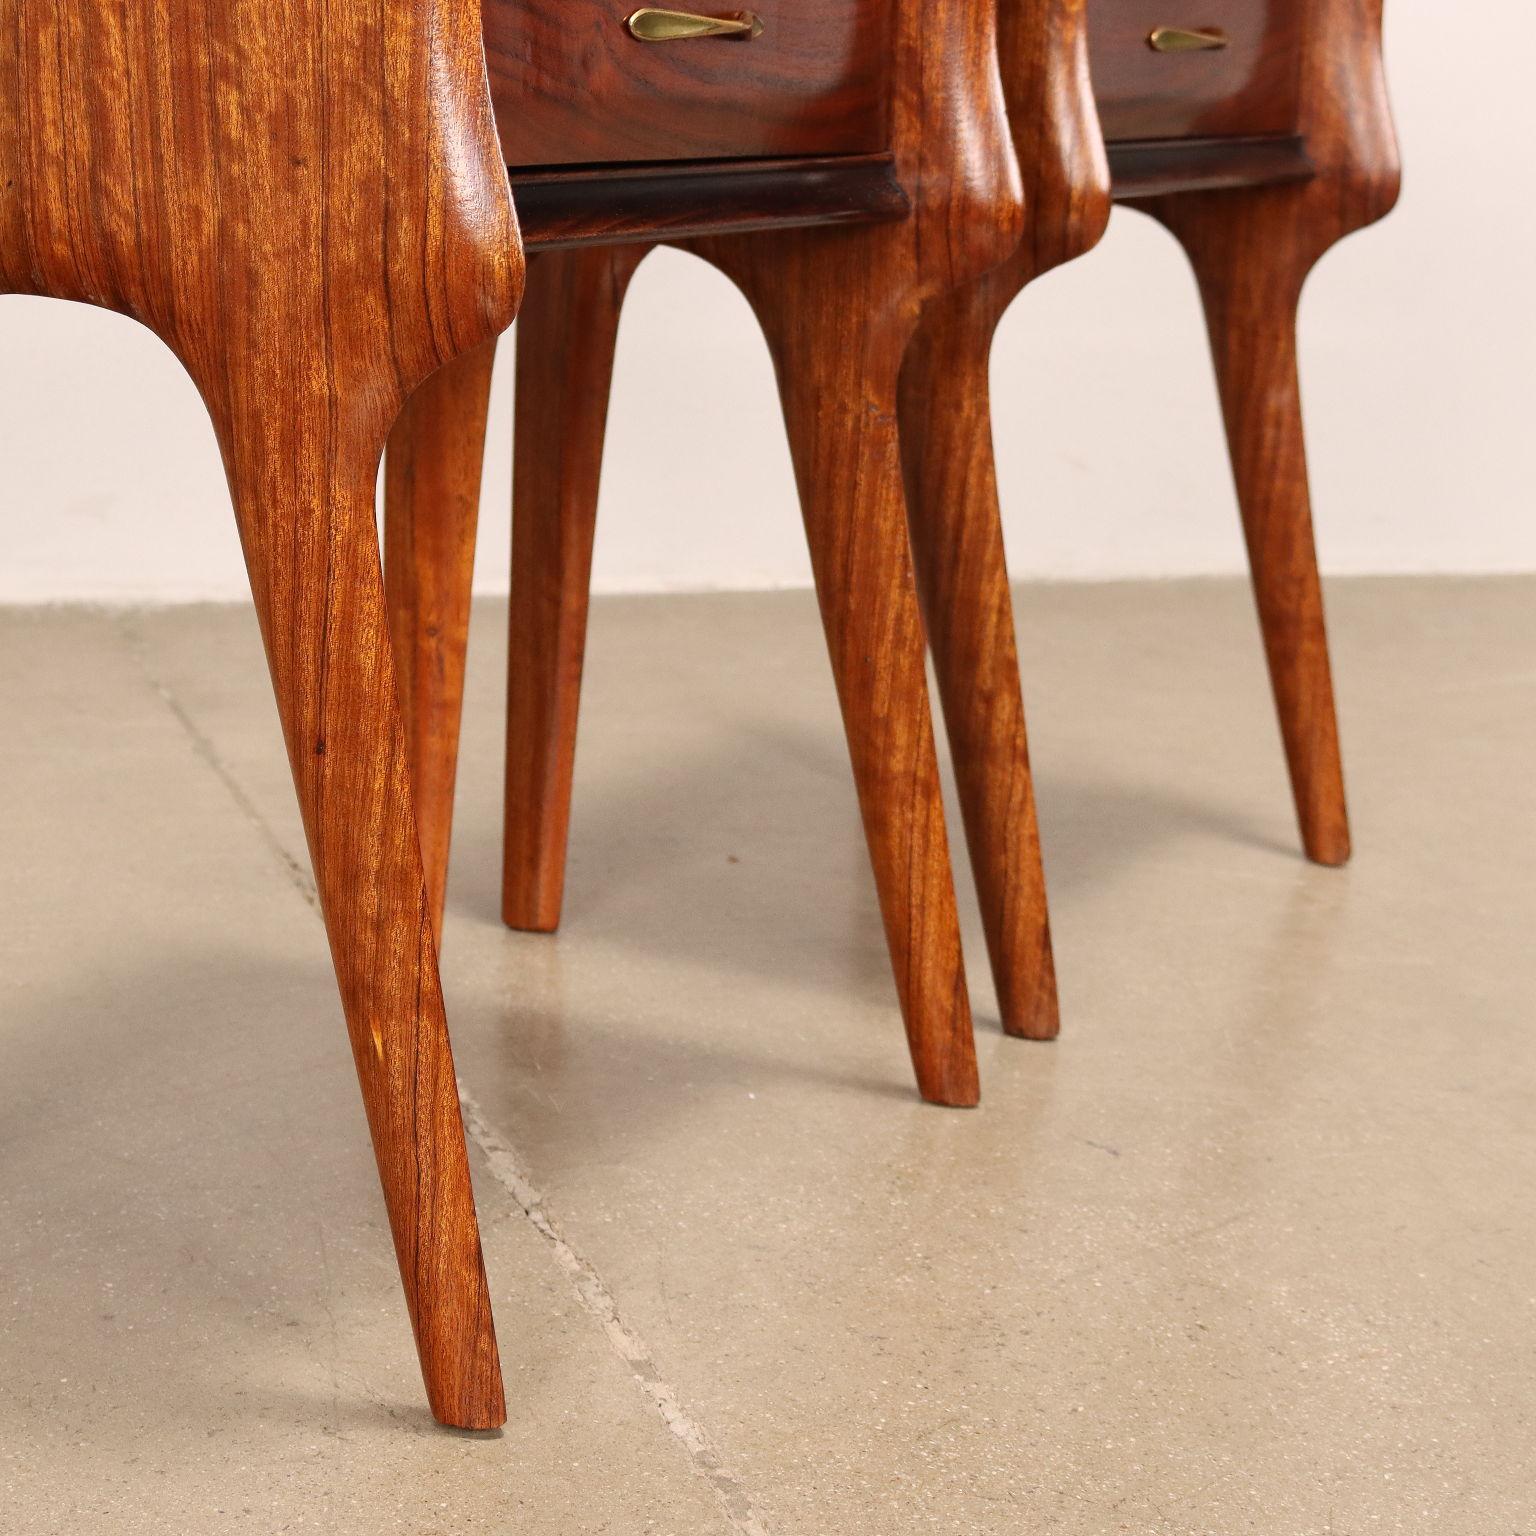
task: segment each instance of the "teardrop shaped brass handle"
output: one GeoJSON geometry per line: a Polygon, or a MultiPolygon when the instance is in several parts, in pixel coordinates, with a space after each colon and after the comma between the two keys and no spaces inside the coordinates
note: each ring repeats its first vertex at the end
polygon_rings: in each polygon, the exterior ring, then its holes
{"type": "Polygon", "coordinates": [[[1218,29],[1191,30],[1177,27],[1161,26],[1154,29],[1148,37],[1148,45],[1156,51],[1165,53],[1224,49],[1230,45],[1226,34],[1218,29]]]}
{"type": "Polygon", "coordinates": [[[644,6],[626,17],[625,26],[633,37],[645,42],[660,42],[707,37],[729,37],[749,41],[763,33],[763,21],[753,12],[740,12],[725,16],[711,16],[644,6]]]}

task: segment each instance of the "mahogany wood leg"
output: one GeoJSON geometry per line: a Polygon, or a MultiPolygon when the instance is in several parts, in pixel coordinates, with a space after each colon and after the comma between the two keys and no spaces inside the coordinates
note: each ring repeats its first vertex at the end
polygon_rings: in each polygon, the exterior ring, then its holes
{"type": "Polygon", "coordinates": [[[444,363],[502,331],[514,316],[523,278],[522,253],[488,93],[478,4],[438,0],[360,0],[344,5],[129,7],[0,0],[0,290],[94,303],[140,319],[180,357],[208,406],[226,464],[429,1400],[443,1423],[482,1429],[504,1421],[503,1394],[412,799],[375,523],[375,481],[386,436],[407,395],[444,363]]]}
{"type": "Polygon", "coordinates": [[[1307,858],[1324,865],[1343,865],[1351,854],[1339,736],[1310,503],[1296,353],[1296,323],[1300,284],[1291,292],[1251,249],[1238,260],[1201,259],[1197,265],[1262,635],[1301,835],[1307,858]]]}
{"type": "Polygon", "coordinates": [[[343,401],[250,390],[245,410],[221,430],[232,490],[406,1295],[432,1411],[441,1422],[467,1428],[492,1428],[505,1420],[501,1379],[412,802],[407,744],[398,706],[375,523],[375,481],[381,444],[344,425],[343,401]]]}
{"type": "Polygon", "coordinates": [[[898,375],[911,324],[881,293],[881,269],[856,234],[700,244],[741,285],[759,317],[774,357],[818,595],[885,927],[920,1093],[929,1102],[966,1107],[979,1100],[978,1074],[925,671],[925,638],[912,567],[897,425],[898,375]]]}
{"type": "Polygon", "coordinates": [[[506,769],[503,918],[513,928],[549,933],[559,926],[563,897],[580,689],[586,636],[590,575],[603,444],[620,310],[631,277],[650,247],[630,246],[538,254],[530,260],[528,285],[517,331],[517,369],[506,769]]]}
{"type": "Polygon", "coordinates": [[[1058,997],[992,448],[988,363],[995,328],[1017,293],[1048,270],[1091,249],[1106,227],[1110,202],[1109,176],[1089,79],[1083,0],[1049,0],[1040,6],[1004,8],[999,18],[999,41],[1024,185],[1025,235],[1018,249],[1001,265],[928,301],[902,368],[900,401],[901,436],[915,565],[946,723],[1003,1026],[1011,1036],[1049,1040],[1059,1032],[1058,997]]]}
{"type": "Polygon", "coordinates": [[[386,594],[403,719],[405,723],[433,934],[441,944],[461,718],[481,477],[489,399],[496,344],[493,339],[453,359],[426,380],[406,404],[390,435],[385,461],[385,566],[386,594]]]}
{"type": "Polygon", "coordinates": [[[1046,895],[991,441],[988,360],[999,307],[983,282],[930,303],[904,362],[900,382],[900,416],[913,556],[944,714],[1003,1026],[1010,1035],[1051,1040],[1059,1031],[1058,999],[1046,895]]]}
{"type": "Polygon", "coordinates": [[[1204,306],[1261,630],[1303,844],[1308,858],[1325,865],[1343,865],[1350,856],[1350,841],[1339,739],[1312,522],[1296,357],[1296,323],[1302,285],[1317,255],[1332,241],[1313,241],[1303,193],[1285,190],[1158,198],[1141,206],[1173,231],[1191,260],[1204,306]]]}

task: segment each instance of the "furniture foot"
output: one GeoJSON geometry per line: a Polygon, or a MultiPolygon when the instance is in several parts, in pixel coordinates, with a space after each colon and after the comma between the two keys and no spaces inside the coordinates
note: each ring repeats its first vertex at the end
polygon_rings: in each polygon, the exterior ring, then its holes
{"type": "Polygon", "coordinates": [[[391,433],[385,460],[385,587],[402,714],[405,724],[434,939],[441,945],[461,719],[477,523],[488,406],[496,344],[493,339],[453,359],[426,380],[408,400],[391,433]]]}
{"type": "Polygon", "coordinates": [[[1351,854],[1339,734],[1311,512],[1296,352],[1296,323],[1300,289],[1287,294],[1250,250],[1235,264],[1225,248],[1221,255],[1196,258],[1260,625],[1301,835],[1307,858],[1324,865],[1343,865],[1351,854]]]}
{"type": "Polygon", "coordinates": [[[530,278],[518,328],[502,918],[512,928],[549,933],[558,927],[563,899],[579,702],[600,472],[618,324],[625,291],[648,245],[542,253],[529,260],[530,278]]]}

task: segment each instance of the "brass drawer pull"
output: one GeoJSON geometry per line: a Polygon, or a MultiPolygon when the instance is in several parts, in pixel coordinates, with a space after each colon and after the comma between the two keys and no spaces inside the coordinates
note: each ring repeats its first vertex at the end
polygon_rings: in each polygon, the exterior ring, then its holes
{"type": "Polygon", "coordinates": [[[1218,29],[1194,30],[1175,27],[1159,26],[1152,31],[1147,40],[1153,50],[1165,53],[1225,49],[1230,43],[1225,33],[1218,29]]]}
{"type": "Polygon", "coordinates": [[[625,25],[633,37],[645,42],[660,42],[703,37],[730,37],[748,41],[760,35],[763,30],[763,21],[753,12],[740,12],[725,16],[710,16],[644,6],[626,17],[625,25]]]}

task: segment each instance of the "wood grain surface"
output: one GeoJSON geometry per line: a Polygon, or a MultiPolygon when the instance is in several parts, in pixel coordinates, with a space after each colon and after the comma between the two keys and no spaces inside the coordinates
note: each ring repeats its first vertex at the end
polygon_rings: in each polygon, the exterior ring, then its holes
{"type": "Polygon", "coordinates": [[[1111,0],[1088,0],[1088,34],[1094,92],[1104,138],[1110,142],[1191,137],[1214,138],[1288,134],[1296,132],[1303,28],[1308,0],[1111,0]],[[1221,32],[1228,42],[1224,49],[1158,53],[1149,44],[1150,33],[1160,25],[1221,32]]]}
{"type": "Polygon", "coordinates": [[[386,597],[434,937],[441,950],[481,480],[495,344],[491,339],[445,364],[411,395],[390,433],[386,457],[384,541],[386,597]]]}
{"type": "Polygon", "coordinates": [[[992,446],[989,364],[995,327],[1018,293],[1039,275],[1091,248],[1105,229],[1109,208],[1109,177],[1089,83],[1082,0],[1045,0],[1038,5],[1004,7],[1001,52],[1009,115],[1024,176],[1028,220],[1025,238],[1005,263],[929,301],[901,376],[901,428],[913,549],[1003,1026],[1014,1036],[1049,1040],[1059,1031],[1059,1006],[992,446]]]}
{"type": "Polygon", "coordinates": [[[891,0],[754,0],[753,5],[680,5],[673,8],[713,16],[736,16],[749,9],[763,22],[761,34],[750,41],[720,37],[649,43],[633,38],[622,23],[635,6],[603,0],[485,0],[485,27],[492,88],[508,164],[517,167],[858,154],[886,149],[891,0]]]}
{"type": "Polygon", "coordinates": [[[649,247],[632,246],[539,254],[530,261],[531,283],[518,334],[505,799],[503,918],[513,928],[549,933],[560,924],[599,478],[620,309],[630,279],[649,247]]]}
{"type": "Polygon", "coordinates": [[[1107,144],[1113,196],[1118,201],[1130,201],[1182,192],[1237,189],[1310,180],[1316,174],[1303,137],[1285,136],[1175,139],[1151,141],[1125,141],[1107,144]]]}
{"type": "Polygon", "coordinates": [[[681,240],[712,234],[745,234],[771,229],[875,222],[904,218],[911,209],[888,154],[777,161],[712,162],[514,174],[513,188],[525,245],[530,252],[590,245],[681,240]]]}
{"type": "Polygon", "coordinates": [[[476,0],[358,0],[332,7],[291,0],[125,6],[112,0],[0,0],[0,290],[84,301],[133,315],[162,337],[189,370],[209,409],[226,464],[432,1412],[446,1423],[484,1429],[504,1419],[501,1382],[412,804],[374,521],[375,479],[384,438],[405,396],[443,362],[482,343],[510,322],[521,286],[521,257],[488,100],[476,0]]]}

